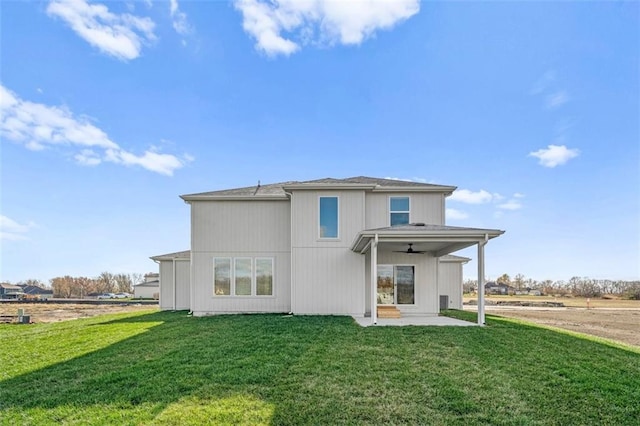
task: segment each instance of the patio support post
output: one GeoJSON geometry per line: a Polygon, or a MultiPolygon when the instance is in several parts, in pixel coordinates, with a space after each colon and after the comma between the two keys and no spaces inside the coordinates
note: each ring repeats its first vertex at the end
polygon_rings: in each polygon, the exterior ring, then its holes
{"type": "Polygon", "coordinates": [[[485,234],[485,239],[478,242],[478,284],[478,298],[477,319],[478,325],[483,326],[485,325],[485,288],[485,284],[484,280],[485,275],[484,252],[484,247],[488,241],[488,235],[485,234]]]}
{"type": "Polygon", "coordinates": [[[378,236],[379,235],[375,234],[373,243],[371,245],[371,286],[371,315],[372,325],[377,324],[377,256],[378,240],[378,236]]]}

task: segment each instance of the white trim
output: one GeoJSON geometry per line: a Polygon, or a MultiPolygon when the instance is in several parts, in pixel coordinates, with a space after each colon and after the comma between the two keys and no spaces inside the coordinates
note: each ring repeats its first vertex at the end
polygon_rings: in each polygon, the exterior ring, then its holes
{"type": "Polygon", "coordinates": [[[317,213],[318,215],[318,241],[340,241],[340,197],[337,195],[318,195],[317,213]],[[336,210],[336,237],[323,237],[321,234],[321,217],[320,200],[323,198],[335,198],[337,203],[336,210]]]}
{"type": "Polygon", "coordinates": [[[388,226],[392,226],[391,221],[391,217],[392,213],[407,213],[408,215],[408,220],[406,224],[410,224],[411,222],[411,196],[407,195],[395,195],[393,196],[388,196],[388,226]],[[409,202],[409,209],[406,211],[397,210],[393,211],[391,209],[391,201],[392,197],[397,199],[402,198],[407,198],[409,202]]]}

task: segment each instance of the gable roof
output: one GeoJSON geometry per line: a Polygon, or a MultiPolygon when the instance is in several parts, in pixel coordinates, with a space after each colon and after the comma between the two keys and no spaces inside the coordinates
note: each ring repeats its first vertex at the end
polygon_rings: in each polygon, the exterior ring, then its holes
{"type": "Polygon", "coordinates": [[[377,191],[441,192],[450,195],[457,187],[402,180],[360,176],[341,179],[327,178],[305,181],[292,181],[263,185],[259,184],[255,186],[214,191],[181,195],[182,200],[191,201],[213,199],[252,199],[256,200],[281,199],[288,199],[286,191],[293,190],[316,189],[363,189],[377,191]]]}

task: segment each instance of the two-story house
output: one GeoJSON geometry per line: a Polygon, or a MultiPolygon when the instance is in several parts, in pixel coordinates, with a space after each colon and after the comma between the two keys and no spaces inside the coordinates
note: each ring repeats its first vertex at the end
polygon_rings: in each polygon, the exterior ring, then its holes
{"type": "Polygon", "coordinates": [[[484,246],[489,240],[503,234],[501,230],[445,226],[445,200],[456,187],[368,177],[355,177],[344,179],[331,178],[300,182],[289,182],[185,195],[180,197],[191,206],[191,250],[152,257],[160,266],[160,305],[162,309],[190,309],[196,316],[225,313],[289,312],[295,314],[325,314],[367,316],[375,323],[379,306],[393,305],[401,315],[438,315],[443,300],[450,299],[450,307],[461,308],[462,285],[461,264],[469,260],[448,254],[473,245],[478,245],[478,279],[483,282],[484,246]]]}

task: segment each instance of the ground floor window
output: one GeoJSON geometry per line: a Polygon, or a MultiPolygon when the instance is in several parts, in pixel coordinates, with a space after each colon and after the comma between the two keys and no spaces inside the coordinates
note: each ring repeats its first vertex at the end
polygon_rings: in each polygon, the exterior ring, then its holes
{"type": "Polygon", "coordinates": [[[377,280],[377,304],[415,304],[415,265],[378,265],[377,280]]]}
{"type": "Polygon", "coordinates": [[[261,258],[240,257],[236,258],[213,258],[214,292],[214,296],[273,296],[273,287],[274,263],[273,258],[261,258]]]}

